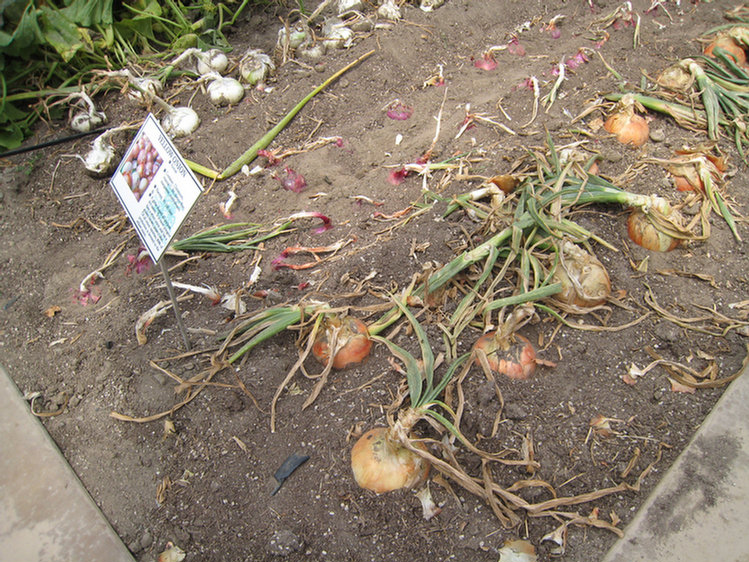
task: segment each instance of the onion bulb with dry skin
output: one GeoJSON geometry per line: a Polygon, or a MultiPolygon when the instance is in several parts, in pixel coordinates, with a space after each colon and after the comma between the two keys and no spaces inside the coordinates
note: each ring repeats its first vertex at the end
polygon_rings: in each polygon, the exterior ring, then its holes
{"type": "Polygon", "coordinates": [[[532,376],[538,364],[554,366],[552,363],[538,359],[534,348],[528,339],[515,332],[533,317],[533,306],[527,305],[518,307],[507,320],[502,323],[499,329],[485,334],[478,339],[473,347],[477,365],[482,365],[482,359],[477,352],[481,352],[486,358],[489,367],[492,371],[506,376],[513,379],[523,380],[532,376]]]}
{"type": "Polygon", "coordinates": [[[648,138],[649,134],[649,126],[646,120],[635,112],[635,109],[640,109],[639,105],[631,94],[625,94],[617,104],[612,113],[604,123],[604,129],[608,132],[615,135],[618,141],[624,144],[630,144],[637,147],[644,145],[648,138]]]}
{"type": "Polygon", "coordinates": [[[604,304],[610,295],[611,289],[610,278],[605,268],[595,256],[566,239],[560,249],[560,260],[554,272],[553,281],[561,283],[563,289],[552,298],[571,307],[590,308],[604,304]]]}
{"type": "Polygon", "coordinates": [[[512,334],[504,337],[500,331],[492,331],[481,336],[474,345],[474,350],[481,350],[486,355],[489,366],[493,372],[503,374],[512,379],[522,380],[530,378],[535,371],[537,360],[535,350],[529,340],[519,334],[512,334]]]}
{"type": "Polygon", "coordinates": [[[720,155],[710,153],[709,148],[699,147],[694,149],[677,150],[675,158],[667,162],[666,170],[672,175],[675,187],[680,191],[692,191],[705,192],[705,186],[700,173],[701,169],[708,172],[714,185],[724,183],[727,166],[726,159],[720,155]]]}
{"type": "Polygon", "coordinates": [[[641,207],[634,208],[628,218],[627,225],[629,238],[639,245],[649,250],[665,252],[672,250],[679,246],[682,242],[681,238],[672,236],[667,230],[675,231],[683,228],[684,220],[681,214],[672,208],[668,201],[660,197],[652,196],[649,204],[641,207]]]}
{"type": "MultiPolygon", "coordinates": [[[[425,481],[429,473],[430,465],[425,459],[403,446],[387,427],[378,427],[368,431],[358,439],[351,452],[351,464],[355,480],[359,486],[379,494],[399,489],[413,489],[425,481]]],[[[423,445],[418,444],[415,446],[425,449],[423,445]]]]}
{"type": "Polygon", "coordinates": [[[323,322],[322,327],[313,344],[312,352],[316,359],[326,366],[329,361],[331,353],[331,343],[334,342],[335,349],[332,367],[336,369],[343,369],[351,365],[360,363],[369,355],[372,344],[366,325],[361,321],[352,316],[326,316],[323,322]]]}
{"type": "Polygon", "coordinates": [[[173,108],[169,107],[166,114],[162,119],[161,125],[170,137],[177,138],[186,137],[196,130],[200,123],[200,119],[197,113],[192,109],[188,107],[179,107],[173,108]]]}
{"type": "Polygon", "coordinates": [[[723,33],[719,33],[709,44],[704,50],[705,56],[714,57],[713,53],[716,48],[724,49],[729,55],[733,57],[738,66],[745,67],[747,60],[746,53],[740,43],[731,35],[731,31],[723,33]]]}
{"type": "Polygon", "coordinates": [[[210,98],[213,103],[219,106],[233,105],[241,101],[245,93],[244,88],[238,80],[230,77],[223,77],[216,73],[210,73],[205,75],[209,83],[207,87],[207,91],[210,98]]]}
{"type": "Polygon", "coordinates": [[[257,49],[248,49],[239,61],[239,74],[243,80],[253,86],[261,86],[275,68],[274,63],[268,55],[257,49]]]}

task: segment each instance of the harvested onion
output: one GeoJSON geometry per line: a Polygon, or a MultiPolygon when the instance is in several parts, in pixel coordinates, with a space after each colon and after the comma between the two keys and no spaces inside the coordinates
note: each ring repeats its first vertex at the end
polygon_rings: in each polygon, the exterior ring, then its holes
{"type": "Polygon", "coordinates": [[[666,252],[674,249],[680,245],[681,239],[673,237],[656,226],[648,212],[640,208],[634,208],[629,216],[627,223],[628,235],[632,241],[645,248],[654,251],[666,252]]]}
{"type": "Polygon", "coordinates": [[[529,340],[518,334],[504,336],[501,331],[492,331],[481,336],[474,345],[474,350],[482,350],[486,355],[488,364],[492,371],[505,375],[510,378],[519,380],[528,379],[535,371],[537,362],[535,350],[529,340]]]}
{"type": "Polygon", "coordinates": [[[312,352],[316,359],[326,366],[329,362],[331,353],[331,342],[335,347],[332,367],[336,369],[342,369],[361,362],[369,355],[372,344],[366,325],[356,318],[349,316],[341,317],[337,316],[329,316],[324,319],[322,329],[318,334],[313,345],[312,352]]]}
{"type": "Polygon", "coordinates": [[[713,53],[716,48],[724,49],[735,61],[738,65],[744,67],[747,61],[746,53],[740,43],[731,35],[731,31],[724,33],[719,33],[709,44],[704,50],[705,56],[714,57],[713,53]]]}
{"type": "Polygon", "coordinates": [[[233,105],[241,101],[245,93],[244,88],[238,80],[230,77],[223,77],[217,73],[207,73],[203,77],[210,82],[207,87],[208,95],[213,103],[219,106],[233,105]]]}
{"type": "MultiPolygon", "coordinates": [[[[368,431],[358,439],[351,452],[351,464],[355,480],[359,486],[379,494],[399,489],[412,489],[424,482],[428,476],[430,467],[428,462],[420,456],[403,446],[392,434],[390,429],[383,427],[378,427],[368,431]]],[[[416,446],[425,450],[424,446],[417,443],[416,446]]]]}
{"type": "Polygon", "coordinates": [[[635,109],[642,109],[631,94],[627,94],[618,102],[612,114],[608,117],[604,123],[604,129],[608,132],[615,135],[618,141],[624,144],[630,144],[638,147],[644,145],[649,136],[649,126],[646,120],[635,112],[635,109]]]}
{"type": "Polygon", "coordinates": [[[537,364],[544,364],[552,366],[555,364],[538,359],[534,348],[528,339],[516,333],[519,328],[530,320],[533,314],[533,306],[521,306],[514,311],[510,318],[503,322],[499,329],[485,334],[478,339],[473,348],[477,364],[482,365],[482,358],[477,352],[482,353],[486,358],[489,368],[494,372],[505,375],[510,378],[519,380],[527,379],[534,374],[537,364]]]}
{"type": "Polygon", "coordinates": [[[552,298],[571,307],[589,308],[601,305],[608,299],[611,291],[610,278],[605,268],[595,256],[566,239],[560,249],[560,261],[555,270],[553,277],[554,281],[562,283],[562,290],[552,298]]]}

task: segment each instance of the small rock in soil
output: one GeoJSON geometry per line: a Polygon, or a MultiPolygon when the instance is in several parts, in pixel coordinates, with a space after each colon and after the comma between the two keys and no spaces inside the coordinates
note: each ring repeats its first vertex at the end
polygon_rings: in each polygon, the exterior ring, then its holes
{"type": "Polygon", "coordinates": [[[509,403],[511,404],[506,404],[503,413],[506,418],[513,420],[520,420],[525,419],[528,415],[527,411],[523,407],[519,405],[514,403],[509,403]]]}
{"type": "Polygon", "coordinates": [[[291,531],[287,529],[282,529],[274,532],[274,534],[269,543],[269,551],[272,555],[285,557],[294,552],[301,550],[304,545],[303,541],[295,534],[291,531]]]}
{"type": "Polygon", "coordinates": [[[153,537],[150,531],[146,530],[141,537],[139,541],[140,549],[144,550],[149,548],[153,542],[153,537]]]}
{"type": "Polygon", "coordinates": [[[655,129],[650,132],[649,138],[654,142],[660,142],[664,141],[666,137],[665,132],[661,129],[655,129]]]}
{"type": "Polygon", "coordinates": [[[668,342],[675,342],[681,340],[679,328],[675,325],[669,322],[664,321],[657,324],[654,328],[655,333],[658,338],[668,342]]]}

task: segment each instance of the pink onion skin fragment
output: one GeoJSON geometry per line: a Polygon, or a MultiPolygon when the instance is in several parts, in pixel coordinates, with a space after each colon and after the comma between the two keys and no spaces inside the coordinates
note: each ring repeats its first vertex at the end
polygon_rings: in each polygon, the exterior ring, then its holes
{"type": "Polygon", "coordinates": [[[387,108],[386,114],[390,119],[402,121],[408,119],[412,116],[413,112],[413,108],[400,102],[401,101],[396,101],[387,108]]]}

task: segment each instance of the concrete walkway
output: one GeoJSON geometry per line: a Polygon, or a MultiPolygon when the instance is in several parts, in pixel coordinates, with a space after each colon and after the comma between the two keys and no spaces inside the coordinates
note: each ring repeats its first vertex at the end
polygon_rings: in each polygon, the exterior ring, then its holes
{"type": "MultiPolygon", "coordinates": [[[[746,372],[731,384],[688,446],[664,477],[625,531],[625,536],[614,545],[602,562],[704,562],[711,559],[726,562],[749,562],[749,398],[749,376],[746,372]]],[[[30,413],[28,405],[4,370],[0,366],[0,557],[3,562],[51,562],[97,560],[112,562],[133,562],[133,558],[90,497],[37,418],[30,413]]]]}
{"type": "Polygon", "coordinates": [[[606,555],[603,562],[705,562],[709,561],[732,562],[749,562],[749,374],[746,369],[741,376],[732,382],[682,454],[678,458],[625,530],[625,534],[606,555]]]}
{"type": "Polygon", "coordinates": [[[38,419],[30,413],[29,406],[5,371],[0,366],[0,559],[4,562],[61,562],[106,560],[110,562],[133,562],[133,558],[88,494],[38,419]]]}

